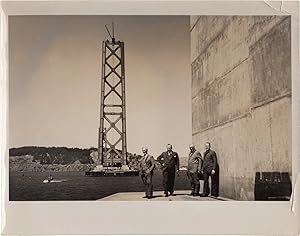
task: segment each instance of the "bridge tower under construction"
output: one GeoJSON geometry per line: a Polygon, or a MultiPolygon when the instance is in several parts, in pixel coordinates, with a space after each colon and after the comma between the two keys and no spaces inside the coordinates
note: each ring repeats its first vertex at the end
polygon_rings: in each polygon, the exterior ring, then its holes
{"type": "Polygon", "coordinates": [[[125,91],[125,67],[124,46],[124,42],[117,41],[114,36],[114,29],[112,36],[106,26],[106,28],[111,38],[102,42],[102,66],[101,87],[100,118],[99,137],[98,144],[99,164],[105,167],[125,167],[127,164],[127,151],[126,128],[126,114],[125,91]]]}
{"type": "Polygon", "coordinates": [[[98,141],[98,162],[96,168],[86,172],[86,176],[128,175],[138,175],[138,171],[130,169],[127,164],[127,149],[126,126],[126,113],[125,90],[125,67],[124,46],[124,42],[115,39],[114,34],[114,25],[112,25],[112,35],[110,32],[106,26],[105,26],[110,38],[102,42],[102,62],[101,85],[100,112],[100,121],[98,141]]]}

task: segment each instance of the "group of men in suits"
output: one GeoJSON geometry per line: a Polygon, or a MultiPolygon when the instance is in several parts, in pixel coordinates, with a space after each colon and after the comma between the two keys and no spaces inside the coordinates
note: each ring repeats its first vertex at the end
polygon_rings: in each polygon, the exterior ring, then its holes
{"type": "MultiPolygon", "coordinates": [[[[196,150],[195,146],[192,143],[189,147],[190,151],[189,154],[187,172],[187,176],[190,181],[191,187],[191,191],[190,195],[195,196],[201,196],[205,197],[209,195],[210,191],[209,184],[209,176],[211,179],[211,195],[218,198],[219,192],[219,168],[216,153],[210,148],[211,144],[206,142],[203,157],[200,152],[196,150]],[[200,179],[204,179],[203,194],[199,195],[200,187],[200,179]]],[[[175,173],[179,174],[179,158],[178,153],[172,150],[172,145],[168,143],[167,150],[157,157],[157,161],[161,166],[163,177],[163,184],[165,197],[167,197],[174,194],[175,173]]],[[[148,154],[148,150],[147,146],[142,148],[143,155],[140,161],[140,167],[141,177],[145,187],[145,198],[151,199],[153,196],[153,186],[152,182],[153,172],[156,165],[154,158],[148,154]]]]}
{"type": "Polygon", "coordinates": [[[209,176],[211,179],[211,195],[215,197],[219,197],[219,169],[216,152],[211,149],[211,145],[208,141],[205,145],[205,151],[202,159],[202,156],[200,152],[196,150],[195,146],[192,144],[189,146],[190,150],[188,162],[187,175],[190,180],[192,192],[191,193],[192,196],[201,196],[206,197],[210,194],[209,181],[209,176]],[[200,179],[204,180],[203,192],[201,195],[199,194],[200,188],[200,179]]]}

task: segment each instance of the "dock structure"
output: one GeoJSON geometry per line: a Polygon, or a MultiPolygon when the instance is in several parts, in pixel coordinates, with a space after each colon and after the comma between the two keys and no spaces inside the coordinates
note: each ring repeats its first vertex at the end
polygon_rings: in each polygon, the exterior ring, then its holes
{"type": "Polygon", "coordinates": [[[86,176],[119,176],[138,175],[138,172],[129,168],[127,164],[127,149],[126,126],[126,113],[125,90],[125,67],[124,46],[124,42],[115,39],[114,34],[114,27],[113,25],[112,35],[105,25],[110,38],[102,42],[102,65],[101,88],[100,113],[100,122],[98,144],[98,166],[93,170],[86,172],[86,176]]]}

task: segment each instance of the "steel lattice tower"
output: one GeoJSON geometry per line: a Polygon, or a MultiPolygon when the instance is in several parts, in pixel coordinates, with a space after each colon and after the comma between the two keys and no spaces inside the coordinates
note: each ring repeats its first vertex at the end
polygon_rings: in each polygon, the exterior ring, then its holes
{"type": "Polygon", "coordinates": [[[110,40],[103,41],[102,46],[102,67],[101,90],[100,113],[100,122],[98,146],[99,160],[99,164],[107,167],[110,166],[123,166],[127,165],[127,153],[126,130],[126,118],[125,95],[125,77],[124,42],[116,41],[113,36],[110,40]]]}

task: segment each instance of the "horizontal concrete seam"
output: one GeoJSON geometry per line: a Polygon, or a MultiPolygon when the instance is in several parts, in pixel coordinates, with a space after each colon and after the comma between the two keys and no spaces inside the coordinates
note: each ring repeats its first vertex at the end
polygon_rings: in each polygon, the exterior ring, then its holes
{"type": "Polygon", "coordinates": [[[239,62],[230,69],[221,75],[222,76],[217,77],[208,83],[209,86],[214,83],[214,82],[223,80],[223,79],[235,69],[239,66],[249,58],[249,54],[246,58],[239,62]]]}
{"type": "Polygon", "coordinates": [[[203,132],[207,131],[207,130],[223,126],[234,121],[244,118],[248,116],[251,116],[252,110],[253,110],[264,105],[266,105],[277,101],[286,97],[290,97],[292,93],[286,94],[285,95],[279,96],[274,99],[268,101],[263,104],[258,105],[260,106],[250,107],[250,111],[245,113],[242,115],[236,117],[232,119],[230,119],[226,121],[213,126],[211,126],[202,130],[195,132],[192,133],[192,135],[196,135],[203,132]]]}
{"type": "Polygon", "coordinates": [[[191,64],[193,65],[195,62],[196,61],[204,54],[217,39],[221,37],[221,36],[224,32],[227,27],[228,27],[228,23],[225,24],[225,25],[215,37],[210,40],[210,41],[206,46],[199,54],[197,57],[197,58],[194,59],[191,64]]]}
{"type": "MultiPolygon", "coordinates": [[[[195,22],[192,27],[191,26],[190,32],[192,32],[199,20],[201,16],[198,16],[197,20],[195,22]]],[[[191,17],[191,16],[190,15],[190,17],[191,17]]]]}
{"type": "Polygon", "coordinates": [[[261,107],[265,105],[267,105],[279,100],[286,97],[291,97],[291,91],[287,92],[281,95],[277,96],[273,98],[268,99],[264,101],[254,105],[255,106],[251,106],[251,110],[261,107]]]}
{"type": "Polygon", "coordinates": [[[251,115],[251,111],[247,112],[241,115],[234,118],[230,119],[226,121],[210,127],[204,129],[196,132],[193,132],[192,135],[196,135],[200,133],[204,132],[211,129],[223,126],[229,123],[233,123],[232,122],[246,117],[251,115]]]}
{"type": "MultiPolygon", "coordinates": [[[[223,33],[228,26],[228,22],[223,29],[213,38],[210,42],[200,53],[191,63],[192,66],[204,53],[218,37],[219,36],[223,33]]],[[[277,25],[279,25],[290,16],[284,16],[283,19],[275,23],[275,24],[269,31],[264,34],[257,40],[253,43],[254,44],[249,45],[249,51],[253,49],[250,49],[257,43],[265,37],[271,32],[272,32],[277,25]]],[[[198,23],[200,16],[199,16],[196,23],[198,23]]]]}
{"type": "Polygon", "coordinates": [[[282,17],[284,18],[274,24],[275,25],[271,27],[266,33],[262,34],[260,38],[255,41],[255,42],[250,45],[249,46],[249,51],[253,51],[255,46],[257,45],[255,44],[257,44],[265,38],[271,33],[276,30],[274,29],[279,25],[283,23],[289,16],[284,16],[286,17],[282,17]]]}
{"type": "MultiPolygon", "coordinates": [[[[214,83],[220,81],[221,81],[229,74],[235,69],[247,60],[249,59],[249,54],[247,57],[235,65],[230,69],[224,73],[220,76],[215,78],[208,83],[208,86],[210,86],[214,83]]],[[[197,91],[196,95],[192,96],[192,100],[193,99],[197,96],[198,96],[201,91],[205,90],[205,88],[200,88],[198,92],[197,91]]]]}

